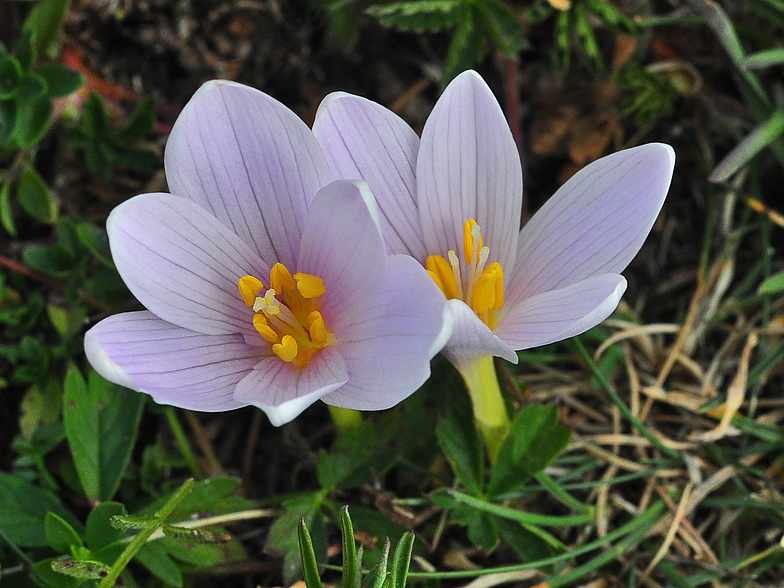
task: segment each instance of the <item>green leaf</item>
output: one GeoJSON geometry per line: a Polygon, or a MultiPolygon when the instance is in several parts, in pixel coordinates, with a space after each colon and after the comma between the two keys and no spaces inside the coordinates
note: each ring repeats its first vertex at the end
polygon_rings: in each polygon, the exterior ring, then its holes
{"type": "Polygon", "coordinates": [[[79,72],[70,69],[58,63],[50,62],[42,65],[38,68],[37,72],[46,82],[48,86],[48,94],[49,98],[59,98],[67,96],[73,93],[83,86],[85,82],[84,76],[79,72]]]}
{"type": "Polygon", "coordinates": [[[43,136],[47,129],[51,116],[53,108],[51,101],[47,96],[41,96],[26,103],[18,108],[16,128],[14,130],[14,136],[19,146],[24,149],[30,148],[38,142],[43,136]]]}
{"type": "Polygon", "coordinates": [[[115,494],[127,466],[136,436],[144,402],[144,396],[107,382],[95,372],[91,372],[88,385],[76,367],[72,367],[66,375],[63,414],[67,437],[78,476],[89,500],[108,500],[115,494]]]}
{"type": "Polygon", "coordinates": [[[32,9],[22,25],[22,30],[32,34],[38,53],[42,55],[49,55],[50,50],[57,39],[62,22],[66,14],[68,6],[68,0],[41,0],[32,9]]]}
{"type": "Polygon", "coordinates": [[[569,429],[558,425],[558,412],[555,406],[544,406],[532,403],[517,415],[500,450],[487,490],[489,497],[498,496],[523,486],[533,475],[542,470],[561,453],[568,443],[570,436],[569,429]]]}
{"type": "Polygon", "coordinates": [[[129,120],[119,129],[114,133],[114,139],[120,143],[125,145],[140,141],[153,132],[155,125],[155,120],[156,100],[149,98],[141,102],[132,114],[129,120]]]}
{"type": "Polygon", "coordinates": [[[525,42],[522,21],[512,12],[508,6],[496,0],[485,0],[475,6],[475,13],[481,20],[485,33],[491,38],[499,53],[512,60],[516,59],[518,52],[524,48],[525,42]]]}
{"type": "Polygon", "coordinates": [[[16,98],[23,103],[44,96],[48,90],[48,86],[44,78],[36,74],[31,74],[24,76],[19,85],[16,98]]]}
{"type": "Polygon", "coordinates": [[[42,426],[58,422],[62,401],[58,383],[55,380],[51,386],[32,385],[24,394],[19,410],[19,426],[22,436],[29,441],[42,426]]]}
{"type": "Polygon", "coordinates": [[[51,568],[55,572],[81,580],[100,579],[106,576],[109,568],[101,562],[97,561],[67,559],[63,559],[51,561],[51,568]]]}
{"type": "Polygon", "coordinates": [[[377,5],[369,7],[365,12],[370,16],[377,19],[385,25],[407,31],[421,32],[442,30],[448,28],[452,28],[458,24],[460,13],[459,7],[464,4],[465,0],[417,0],[409,2],[400,2],[388,5],[377,5]]]}
{"type": "Polygon", "coordinates": [[[727,180],[751,160],[754,156],[784,133],[784,106],[777,108],[767,121],[759,125],[727,154],[717,166],[708,179],[712,182],[722,182],[727,180]]]}
{"type": "Polygon", "coordinates": [[[415,540],[415,535],[413,531],[408,531],[402,537],[396,546],[393,558],[390,582],[390,588],[405,588],[415,540]]]}
{"type": "Polygon", "coordinates": [[[495,524],[498,529],[502,539],[526,562],[541,560],[552,556],[562,551],[555,548],[538,535],[534,533],[518,522],[500,517],[494,517],[495,524]]]}
{"type": "Polygon", "coordinates": [[[102,263],[106,266],[111,268],[115,267],[111,257],[106,234],[90,223],[84,222],[80,222],[76,227],[76,231],[79,241],[102,263]]]}
{"type": "Polygon", "coordinates": [[[43,547],[48,545],[45,527],[45,518],[49,512],[55,513],[79,532],[81,526],[76,518],[61,505],[55,495],[10,474],[0,471],[0,526],[10,541],[20,547],[43,547]]]}
{"type": "Polygon", "coordinates": [[[763,294],[777,294],[784,291],[784,271],[782,271],[768,277],[768,278],[763,281],[759,288],[759,292],[763,294]]]}
{"type": "Polygon", "coordinates": [[[641,33],[641,27],[630,18],[606,0],[585,0],[587,7],[602,20],[605,24],[619,32],[629,35],[637,35],[641,33]]]}
{"type": "Polygon", "coordinates": [[[466,489],[473,494],[478,494],[482,492],[484,484],[484,458],[480,439],[477,430],[470,404],[466,402],[452,404],[445,417],[437,426],[436,433],[439,445],[457,477],[466,489]]]}
{"type": "Polygon", "coordinates": [[[48,544],[51,548],[60,553],[68,554],[72,554],[72,547],[84,547],[83,543],[76,531],[63,518],[52,512],[48,512],[45,518],[45,532],[48,544]]]}
{"type": "Polygon", "coordinates": [[[16,237],[17,233],[12,211],[11,201],[10,197],[11,191],[11,183],[7,181],[3,181],[0,185],[0,221],[8,234],[12,237],[16,237]]]}
{"type": "Polygon", "coordinates": [[[17,188],[17,197],[24,210],[29,214],[42,222],[50,224],[54,223],[57,217],[57,206],[51,196],[46,184],[39,174],[32,168],[27,167],[22,172],[20,180],[17,188]]]}
{"type": "Polygon", "coordinates": [[[37,561],[32,567],[32,572],[31,576],[37,580],[36,583],[47,588],[76,588],[82,584],[84,580],[64,574],[53,569],[59,566],[64,562],[74,561],[73,560],[60,558],[48,558],[37,561]]]}
{"type": "Polygon", "coordinates": [[[292,584],[295,578],[302,574],[302,563],[299,545],[299,535],[297,530],[300,520],[304,518],[306,525],[312,530],[312,537],[316,538],[313,542],[317,560],[323,560],[326,553],[323,536],[324,528],[323,516],[320,510],[322,505],[323,498],[322,494],[312,494],[308,493],[285,501],[284,506],[284,512],[273,524],[268,535],[266,551],[271,554],[284,557],[283,574],[286,585],[292,584]]]}
{"type": "Polygon", "coordinates": [[[22,68],[18,60],[11,55],[0,56],[0,99],[3,100],[13,98],[18,94],[19,86],[23,76],[22,68]]]}
{"type": "Polygon", "coordinates": [[[354,588],[356,576],[358,572],[357,565],[357,553],[353,527],[349,513],[348,505],[341,507],[342,555],[343,560],[342,564],[343,572],[341,588],[354,588]]]}
{"type": "Polygon", "coordinates": [[[357,487],[363,483],[370,477],[371,469],[382,471],[388,467],[390,460],[394,458],[390,452],[383,452],[392,439],[393,431],[388,430],[379,434],[370,423],[365,422],[359,426],[347,430],[337,439],[329,453],[324,452],[319,456],[317,472],[318,481],[324,489],[328,490],[357,487]]]}
{"type": "Polygon", "coordinates": [[[69,338],[78,334],[83,330],[87,313],[87,309],[82,306],[75,306],[67,309],[51,304],[47,304],[47,314],[52,325],[62,338],[69,338]]]}
{"type": "Polygon", "coordinates": [[[304,518],[301,518],[298,527],[298,534],[300,553],[305,584],[307,588],[324,588],[319,575],[318,564],[313,546],[312,540],[304,518]]]}
{"type": "Polygon", "coordinates": [[[183,578],[182,573],[177,565],[167,553],[160,541],[152,541],[144,544],[137,553],[136,557],[151,573],[166,584],[172,586],[179,587],[183,586],[183,578]]]}
{"type": "Polygon", "coordinates": [[[476,13],[469,7],[461,12],[461,18],[452,38],[446,59],[442,76],[441,84],[443,87],[461,72],[471,68],[482,59],[483,52],[484,36],[482,29],[477,26],[476,13]]]}
{"type": "Polygon", "coordinates": [[[87,545],[92,552],[96,552],[119,540],[124,534],[123,530],[113,527],[110,521],[112,517],[126,515],[126,510],[123,504],[115,502],[102,502],[92,509],[87,519],[85,536],[87,545]]]}
{"type": "Polygon", "coordinates": [[[10,99],[8,100],[0,100],[0,145],[5,145],[9,143],[15,131],[18,124],[17,105],[16,100],[10,99]]]}

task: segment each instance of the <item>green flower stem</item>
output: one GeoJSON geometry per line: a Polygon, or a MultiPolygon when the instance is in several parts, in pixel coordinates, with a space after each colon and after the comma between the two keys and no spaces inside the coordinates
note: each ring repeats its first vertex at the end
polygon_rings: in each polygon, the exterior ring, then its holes
{"type": "Polygon", "coordinates": [[[191,448],[185,433],[176,415],[174,408],[170,406],[165,406],[164,412],[171,430],[175,438],[178,448],[193,476],[201,478],[203,474],[196,458],[191,448]]]}
{"type": "Polygon", "coordinates": [[[357,410],[337,407],[329,405],[328,407],[335,427],[338,433],[342,433],[349,429],[359,426],[362,423],[363,419],[361,412],[357,410]]]}
{"type": "Polygon", "coordinates": [[[177,491],[153,517],[150,525],[141,530],[128,545],[111,567],[106,577],[101,580],[98,588],[113,588],[120,574],[130,562],[139,550],[171,514],[192,489],[195,481],[191,478],[185,481],[177,491]]]}
{"type": "Polygon", "coordinates": [[[501,446],[510,426],[510,421],[498,381],[495,369],[493,356],[487,355],[470,364],[458,366],[458,369],[463,377],[471,398],[475,417],[487,448],[491,463],[494,464],[501,446]]]}

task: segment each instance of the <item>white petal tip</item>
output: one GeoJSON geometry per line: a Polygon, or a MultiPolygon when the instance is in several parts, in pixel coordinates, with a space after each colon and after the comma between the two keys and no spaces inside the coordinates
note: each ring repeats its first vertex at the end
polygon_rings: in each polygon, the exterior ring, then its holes
{"type": "Polygon", "coordinates": [[[114,383],[136,391],[141,391],[140,389],[126,372],[117,364],[112,360],[98,341],[88,333],[85,335],[84,346],[86,355],[89,362],[98,373],[107,380],[114,383]]]}

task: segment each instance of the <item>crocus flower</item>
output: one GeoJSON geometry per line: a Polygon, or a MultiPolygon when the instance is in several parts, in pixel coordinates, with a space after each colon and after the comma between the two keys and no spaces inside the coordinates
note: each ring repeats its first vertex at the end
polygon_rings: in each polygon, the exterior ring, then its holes
{"type": "Polygon", "coordinates": [[[151,395],[157,402],[200,411],[220,411],[253,404],[266,412],[274,425],[288,422],[317,399],[338,407],[371,410],[389,408],[417,389],[429,377],[429,361],[449,336],[452,321],[440,290],[417,262],[406,255],[388,256],[381,236],[375,199],[364,182],[334,181],[318,144],[307,126],[284,106],[263,93],[232,82],[207,82],[186,106],[172,130],[164,158],[171,194],[142,194],[118,206],[106,221],[111,251],[121,277],[147,310],[111,316],[89,330],[85,338],[86,355],[98,372],[111,381],[151,395]]]}
{"type": "Polygon", "coordinates": [[[522,199],[522,170],[515,142],[495,97],[479,75],[470,70],[453,79],[436,104],[423,129],[421,140],[400,117],[370,100],[343,93],[330,94],[321,105],[313,129],[335,177],[366,180],[376,196],[382,215],[382,230],[389,252],[408,253],[425,266],[448,300],[454,316],[453,333],[443,352],[463,374],[474,401],[475,417],[488,429],[504,430],[507,417],[500,394],[487,391],[498,387],[493,370],[492,355],[517,363],[516,351],[555,342],[578,334],[600,323],[614,311],[627,285],[620,273],[637,253],[657,217],[669,187],[674,164],[674,151],[665,144],[649,144],[601,158],[576,174],[519,231],[522,199]]]}

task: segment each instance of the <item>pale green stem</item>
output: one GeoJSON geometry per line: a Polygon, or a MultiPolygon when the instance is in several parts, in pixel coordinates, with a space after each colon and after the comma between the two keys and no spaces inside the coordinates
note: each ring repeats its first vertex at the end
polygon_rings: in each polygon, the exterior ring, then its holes
{"type": "Polygon", "coordinates": [[[337,407],[329,405],[328,407],[334,424],[336,429],[339,434],[344,432],[349,429],[359,426],[363,420],[361,412],[357,410],[337,407]]]}
{"type": "Polygon", "coordinates": [[[464,379],[470,395],[473,406],[474,414],[487,448],[491,463],[494,464],[501,446],[510,426],[510,422],[495,370],[493,355],[481,357],[473,363],[457,366],[464,379]]]}

